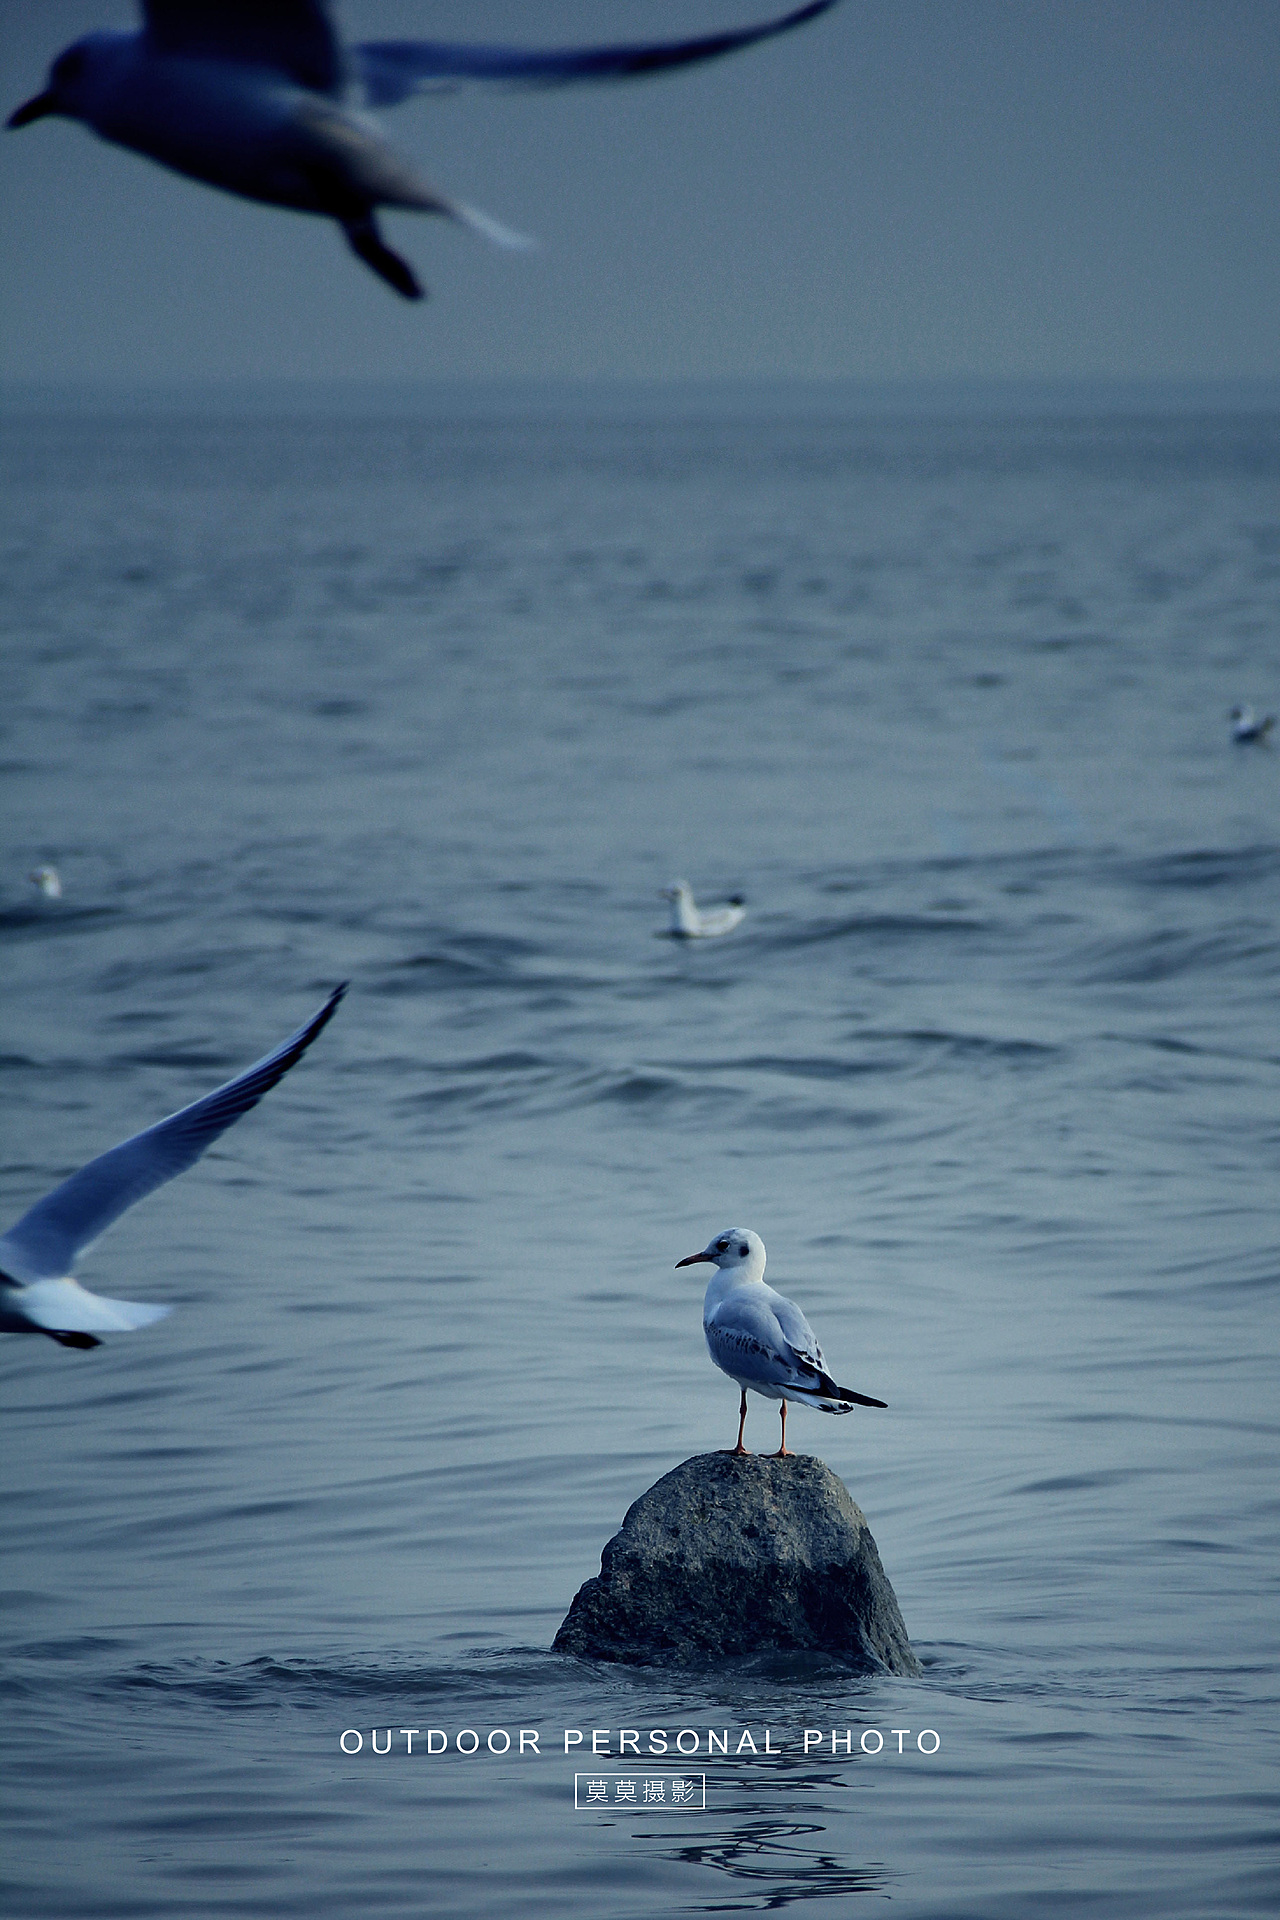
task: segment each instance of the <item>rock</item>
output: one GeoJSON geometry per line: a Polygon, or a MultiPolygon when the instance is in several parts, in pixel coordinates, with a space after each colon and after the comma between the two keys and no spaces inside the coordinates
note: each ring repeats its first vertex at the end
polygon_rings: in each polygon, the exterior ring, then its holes
{"type": "Polygon", "coordinates": [[[720,1453],[695,1456],[661,1478],[629,1508],[621,1529],[603,1548],[600,1575],[581,1586],[553,1642],[554,1650],[591,1658],[637,1664],[678,1664],[771,1650],[812,1650],[840,1656],[859,1670],[918,1675],[921,1671],[865,1518],[838,1477],[815,1457],[720,1453]]]}

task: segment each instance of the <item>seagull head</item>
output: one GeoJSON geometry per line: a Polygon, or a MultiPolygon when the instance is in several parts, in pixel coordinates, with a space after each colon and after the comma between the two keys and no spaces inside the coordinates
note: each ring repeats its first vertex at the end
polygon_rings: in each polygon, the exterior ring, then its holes
{"type": "Polygon", "coordinates": [[[763,1271],[766,1257],[764,1245],[759,1236],[749,1229],[729,1228],[715,1236],[703,1251],[687,1257],[676,1263],[678,1268],[704,1263],[712,1264],[727,1273],[744,1277],[759,1278],[763,1271]]]}
{"type": "Polygon", "coordinates": [[[692,905],[693,897],[689,884],[682,880],[676,880],[666,887],[660,890],[660,897],[670,900],[684,899],[692,905]]]}
{"type": "Polygon", "coordinates": [[[60,54],[50,68],[45,89],[16,109],[5,122],[9,129],[18,129],[49,115],[60,115],[76,119],[91,119],[103,84],[123,48],[133,46],[136,35],[97,31],[73,43],[60,54]]]}

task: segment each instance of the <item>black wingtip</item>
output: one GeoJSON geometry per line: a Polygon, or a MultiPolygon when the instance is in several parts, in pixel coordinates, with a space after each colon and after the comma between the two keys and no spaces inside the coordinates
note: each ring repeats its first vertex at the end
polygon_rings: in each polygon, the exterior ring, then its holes
{"type": "Polygon", "coordinates": [[[857,1405],[886,1409],[888,1403],[876,1398],[864,1395],[852,1390],[839,1387],[830,1376],[821,1373],[819,1377],[821,1390],[826,1397],[857,1405]]]}
{"type": "Polygon", "coordinates": [[[308,1046],[333,1016],[348,990],[350,981],[343,981],[334,988],[308,1029],[308,1046]]]}

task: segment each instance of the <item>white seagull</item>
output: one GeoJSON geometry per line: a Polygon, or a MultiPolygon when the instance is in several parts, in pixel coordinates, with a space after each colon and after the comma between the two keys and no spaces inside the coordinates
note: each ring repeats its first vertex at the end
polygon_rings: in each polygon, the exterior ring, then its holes
{"type": "Polygon", "coordinates": [[[347,989],[345,983],[334,990],[317,1014],[279,1047],[220,1088],[89,1162],[26,1212],[0,1241],[0,1333],[44,1333],[64,1346],[85,1349],[99,1346],[101,1333],[130,1331],[152,1323],[172,1311],[169,1306],[106,1298],[86,1290],[69,1273],[76,1257],[134,1203],[195,1163],[210,1144],[263,1097],[301,1057],[332,1016],[347,989]]]}
{"type": "Polygon", "coordinates": [[[61,877],[56,867],[49,865],[43,865],[27,873],[27,878],[46,899],[61,900],[63,892],[61,877]]]}
{"type": "Polygon", "coordinates": [[[662,890],[661,896],[671,902],[670,934],[675,938],[688,939],[718,937],[732,932],[742,921],[746,912],[746,903],[741,895],[730,896],[728,903],[720,908],[699,910],[689,885],[681,879],[662,890]]]}
{"type": "Polygon", "coordinates": [[[343,47],[326,0],[142,0],[143,28],[137,33],[97,31],[75,42],[52,63],[45,89],[11,113],[7,125],[17,129],[51,113],[79,120],[108,141],[130,148],[182,174],[243,197],[335,219],[356,255],[406,299],[421,299],[424,291],[408,263],[387,246],[377,227],[377,209],[388,206],[437,214],[462,222],[503,245],[529,245],[483,214],[437,192],[387,143],[378,125],[348,100],[348,94],[376,107],[395,105],[421,89],[468,79],[546,85],[637,76],[716,58],[799,26],[828,10],[836,0],[817,0],[758,25],[674,42],[541,50],[414,40],[375,41],[343,47]]]}
{"type": "Polygon", "coordinates": [[[707,1262],[719,1269],[706,1288],[703,1311],[704,1334],[713,1362],[739,1385],[741,1392],[740,1419],[734,1454],[747,1453],[743,1443],[748,1391],[781,1402],[781,1444],[775,1457],[786,1456],[785,1433],[788,1400],[803,1403],[830,1414],[845,1414],[855,1405],[884,1408],[885,1402],[837,1385],[827,1370],[823,1353],[804,1314],[793,1302],[763,1282],[767,1251],[757,1233],[734,1227],[720,1234],[701,1252],[679,1261],[676,1269],[707,1262]]]}
{"type": "Polygon", "coordinates": [[[1229,716],[1233,742],[1239,745],[1264,743],[1276,723],[1274,714],[1259,718],[1252,707],[1236,705],[1232,708],[1229,716]]]}

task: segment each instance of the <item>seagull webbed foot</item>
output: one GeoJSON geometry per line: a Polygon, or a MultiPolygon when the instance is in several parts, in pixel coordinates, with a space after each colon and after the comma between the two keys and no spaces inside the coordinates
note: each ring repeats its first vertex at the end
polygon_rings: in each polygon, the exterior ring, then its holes
{"type": "Polygon", "coordinates": [[[422,300],[425,296],[425,291],[408,263],[385,243],[371,213],[362,220],[343,222],[343,230],[353,252],[380,277],[407,300],[422,300]]]}

